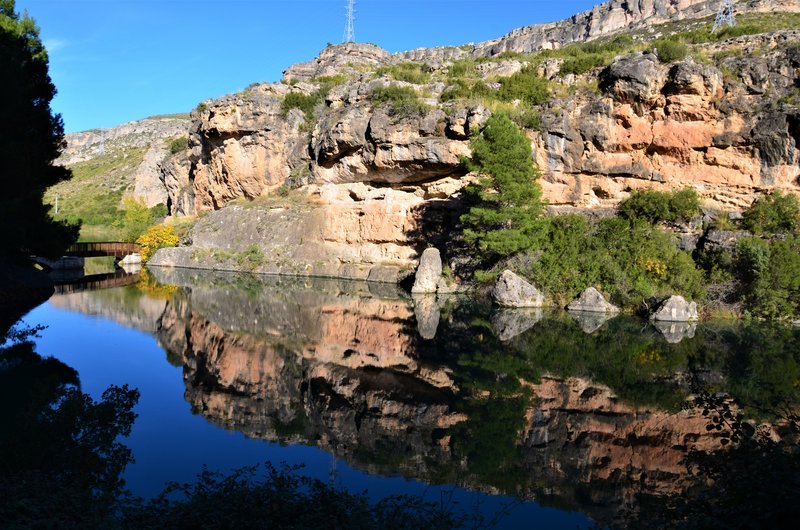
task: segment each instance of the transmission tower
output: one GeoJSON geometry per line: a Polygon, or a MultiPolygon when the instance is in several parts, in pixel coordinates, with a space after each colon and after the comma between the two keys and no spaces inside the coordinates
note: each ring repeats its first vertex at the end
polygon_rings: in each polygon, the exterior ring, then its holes
{"type": "Polygon", "coordinates": [[[347,43],[356,41],[355,40],[354,24],[355,18],[355,0],[347,0],[346,13],[346,25],[343,38],[343,42],[347,43]]]}
{"type": "Polygon", "coordinates": [[[736,23],[734,12],[734,5],[733,7],[734,0],[723,0],[722,4],[713,25],[712,33],[715,33],[727,27],[734,27],[736,23]]]}

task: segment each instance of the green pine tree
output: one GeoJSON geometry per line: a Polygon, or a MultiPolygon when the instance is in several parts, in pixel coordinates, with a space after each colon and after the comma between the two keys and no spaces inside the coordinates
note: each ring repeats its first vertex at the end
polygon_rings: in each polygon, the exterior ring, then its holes
{"type": "Polygon", "coordinates": [[[480,176],[478,182],[467,187],[467,193],[476,203],[460,220],[466,225],[464,232],[466,241],[477,246],[486,261],[509,255],[531,247],[537,242],[543,207],[540,187],[537,182],[540,173],[533,163],[530,141],[505,113],[497,113],[488,119],[482,134],[474,137],[471,142],[472,157],[464,161],[469,169],[480,176]]]}
{"type": "Polygon", "coordinates": [[[0,184],[4,192],[0,196],[0,235],[2,239],[0,257],[23,258],[32,254],[57,258],[78,236],[78,227],[54,221],[49,214],[50,207],[43,203],[43,194],[48,187],[71,177],[71,172],[66,168],[52,164],[60,152],[64,136],[63,123],[59,115],[52,112],[50,103],[57,91],[48,74],[48,56],[39,36],[39,29],[27,14],[19,15],[15,10],[15,0],[0,0],[0,116],[0,184]]]}

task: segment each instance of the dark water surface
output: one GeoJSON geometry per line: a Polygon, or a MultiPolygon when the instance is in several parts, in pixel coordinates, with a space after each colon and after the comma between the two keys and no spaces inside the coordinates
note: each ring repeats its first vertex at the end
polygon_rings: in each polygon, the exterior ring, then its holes
{"type": "MultiPolygon", "coordinates": [[[[656,327],[628,316],[605,321],[594,316],[493,310],[466,298],[411,298],[393,287],[326,280],[304,280],[163,270],[147,271],[134,286],[57,295],[25,317],[26,324],[47,326],[35,343],[38,354],[55,357],[78,372],[82,390],[97,399],[109,385],[130,385],[141,392],[131,436],[123,441],[136,459],[123,474],[132,493],[149,498],[161,491],[167,481],[191,481],[204,465],[224,472],[265,461],[305,465],[304,473],[377,499],[394,494],[409,494],[498,518],[500,528],[653,527],[687,513],[706,512],[705,478],[690,458],[697,455],[716,455],[735,433],[730,421],[717,430],[712,418],[727,405],[778,440],[788,430],[781,418],[796,411],[800,386],[800,331],[791,328],[701,324],[656,327]],[[712,404],[689,400],[704,395],[712,404]]],[[[774,482],[767,472],[762,476],[740,476],[751,484],[774,482]]]]}

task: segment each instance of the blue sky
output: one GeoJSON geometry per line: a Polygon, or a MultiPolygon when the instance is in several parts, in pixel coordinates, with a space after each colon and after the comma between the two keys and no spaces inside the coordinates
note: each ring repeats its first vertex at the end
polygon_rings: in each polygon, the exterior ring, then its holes
{"type": "MultiPolygon", "coordinates": [[[[51,76],[60,92],[52,104],[55,111],[62,114],[68,132],[112,126],[151,115],[190,111],[200,101],[240,90],[254,82],[279,80],[284,69],[293,63],[312,59],[327,44],[343,40],[345,0],[17,0],[17,11],[27,10],[36,20],[50,53],[51,76]]],[[[532,0],[358,0],[355,31],[358,42],[373,42],[393,52],[426,46],[455,45],[492,39],[523,25],[561,19],[594,6],[590,0],[563,0],[559,2],[532,0]]]]}

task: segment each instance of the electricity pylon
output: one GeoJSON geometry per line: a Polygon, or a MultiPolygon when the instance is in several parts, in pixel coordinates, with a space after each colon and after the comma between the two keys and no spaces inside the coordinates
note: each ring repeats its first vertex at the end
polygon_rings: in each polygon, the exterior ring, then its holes
{"type": "Polygon", "coordinates": [[[712,27],[712,34],[727,27],[734,27],[736,24],[733,4],[733,0],[723,0],[722,4],[712,27]]]}
{"type": "Polygon", "coordinates": [[[356,41],[355,40],[354,24],[355,18],[355,0],[347,0],[346,13],[346,25],[343,38],[343,42],[347,43],[356,41]]]}

